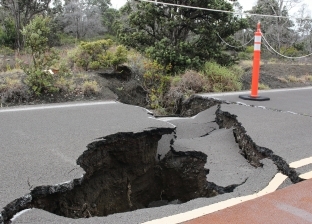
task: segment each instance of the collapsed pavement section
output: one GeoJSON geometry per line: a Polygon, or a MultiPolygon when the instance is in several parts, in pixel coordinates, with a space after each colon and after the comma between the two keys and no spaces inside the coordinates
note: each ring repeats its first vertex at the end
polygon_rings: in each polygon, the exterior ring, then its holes
{"type": "Polygon", "coordinates": [[[205,122],[200,125],[202,121],[189,127],[195,129],[201,126],[201,130],[196,133],[179,128],[179,133],[174,127],[168,128],[150,128],[141,132],[130,132],[113,134],[102,138],[88,145],[86,151],[77,159],[77,164],[83,168],[85,172],[82,178],[78,178],[62,184],[35,187],[30,193],[13,201],[3,208],[1,215],[2,222],[9,223],[13,216],[24,210],[31,208],[41,209],[57,215],[72,218],[88,218],[96,216],[106,216],[111,214],[174,203],[183,203],[198,198],[207,198],[226,193],[232,192],[239,186],[245,183],[247,179],[236,184],[230,184],[224,187],[209,181],[209,164],[207,164],[207,154],[197,150],[196,144],[188,150],[175,150],[180,148],[174,142],[180,139],[192,137],[202,137],[207,136],[217,129],[213,115],[208,118],[204,112],[196,116],[205,122]],[[161,159],[157,160],[155,154],[159,153],[158,142],[164,135],[174,136],[168,142],[166,155],[161,159]]]}
{"type": "MultiPolygon", "coordinates": [[[[8,214],[13,211],[8,206],[12,205],[19,208],[15,211],[33,207],[43,209],[58,215],[74,218],[80,218],[93,217],[89,219],[83,219],[83,223],[139,223],[153,219],[179,213],[190,209],[258,191],[265,187],[275,174],[280,171],[288,176],[294,183],[301,181],[296,170],[289,168],[288,163],[306,156],[306,152],[297,153],[295,158],[281,147],[268,144],[263,139],[277,138],[281,135],[272,129],[272,136],[266,136],[265,130],[270,134],[269,125],[265,122],[266,116],[280,117],[280,115],[270,113],[281,113],[274,111],[265,112],[264,118],[259,120],[262,125],[255,127],[249,122],[256,116],[261,116],[265,110],[258,108],[236,105],[214,100],[212,104],[202,98],[197,110],[204,110],[196,116],[191,118],[177,118],[165,120],[176,126],[176,130],[172,128],[154,128],[141,132],[110,135],[88,145],[88,150],[83,153],[78,160],[78,164],[86,171],[84,177],[65,184],[50,186],[37,187],[29,194],[9,204],[2,214],[2,218],[8,220],[8,214]],[[106,217],[94,218],[94,216],[113,214],[106,217]],[[146,208],[167,204],[169,206],[154,208],[146,208]],[[132,213],[118,213],[132,210],[132,213]],[[200,105],[204,105],[205,109],[200,109],[200,105]],[[145,208],[144,211],[134,209],[145,208]],[[157,145],[160,138],[160,143],[157,150],[157,145]],[[170,205],[171,201],[177,205],[170,205]]],[[[27,212],[26,218],[39,212],[34,211],[27,212]]],[[[282,122],[280,127],[285,131],[290,131],[282,122]]],[[[192,108],[187,109],[192,115],[192,108]]],[[[72,223],[80,223],[78,220],[72,223]]]]}
{"type": "Polygon", "coordinates": [[[158,141],[165,134],[171,134],[176,129],[172,128],[156,128],[137,133],[119,133],[105,137],[88,145],[86,151],[78,158],[77,162],[86,172],[82,178],[74,180],[70,182],[53,186],[43,186],[35,187],[29,194],[17,199],[5,206],[1,213],[2,222],[8,223],[14,215],[23,210],[31,208],[39,208],[61,216],[72,218],[87,218],[95,216],[106,216],[110,214],[135,210],[148,207],[150,203],[161,200],[173,201],[177,200],[184,202],[200,197],[208,197],[215,196],[216,192],[209,188],[206,179],[206,171],[204,167],[207,157],[204,153],[191,151],[189,152],[177,152],[172,149],[167,154],[158,164],[155,159],[158,141]]]}

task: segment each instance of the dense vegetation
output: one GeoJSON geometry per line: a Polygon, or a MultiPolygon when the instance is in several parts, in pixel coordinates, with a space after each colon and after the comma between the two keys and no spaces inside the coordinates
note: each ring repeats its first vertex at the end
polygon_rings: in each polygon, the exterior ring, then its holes
{"type": "MultiPolygon", "coordinates": [[[[198,69],[202,67],[205,62],[212,59],[224,65],[232,64],[232,58],[222,52],[223,48],[221,41],[218,35],[225,39],[233,35],[234,33],[247,27],[246,21],[230,14],[200,10],[189,8],[182,8],[174,6],[165,6],[152,4],[144,2],[138,3],[134,3],[128,2],[121,12],[125,14],[129,15],[129,19],[119,25],[119,37],[122,43],[137,50],[142,53],[147,55],[154,60],[165,66],[171,65],[171,72],[183,71],[186,69],[198,69]]],[[[224,0],[215,1],[207,0],[203,0],[191,1],[185,0],[183,1],[166,1],[172,3],[200,7],[207,7],[219,10],[232,11],[233,5],[224,0]]]]}
{"type": "MultiPolygon", "coordinates": [[[[250,60],[253,52],[253,43],[243,47],[241,45],[252,38],[256,22],[261,19],[263,32],[271,45],[281,53],[291,57],[311,52],[312,48],[312,23],[304,5],[297,14],[303,19],[293,20],[285,18],[275,18],[251,16],[244,18],[236,14],[149,3],[131,0],[119,10],[111,8],[110,0],[43,0],[39,1],[29,0],[10,1],[0,0],[0,54],[15,54],[15,69],[22,69],[26,76],[26,80],[15,80],[11,77],[6,77],[0,84],[1,102],[26,98],[32,95],[40,95],[63,92],[83,92],[87,95],[96,94],[99,90],[99,86],[94,80],[84,79],[83,83],[78,87],[73,83],[89,71],[110,68],[117,71],[118,66],[122,64],[129,66],[139,84],[146,92],[149,107],[165,112],[176,113],[180,101],[197,92],[235,91],[241,89],[240,77],[244,71],[236,65],[238,60],[250,60]]],[[[248,12],[252,13],[286,16],[298,1],[278,0],[258,0],[257,4],[248,12]]],[[[164,2],[226,11],[241,11],[242,7],[236,1],[216,0],[164,0],[164,2]]],[[[274,54],[263,47],[263,56],[274,54]]],[[[2,71],[8,72],[14,68],[8,67],[2,71]]]]}

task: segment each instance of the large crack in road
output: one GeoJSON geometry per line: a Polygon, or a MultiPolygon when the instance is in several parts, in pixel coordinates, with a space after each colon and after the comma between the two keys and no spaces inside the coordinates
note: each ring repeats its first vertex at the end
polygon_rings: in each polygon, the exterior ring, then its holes
{"type": "Polygon", "coordinates": [[[234,128],[233,132],[236,142],[238,143],[241,150],[241,154],[253,165],[257,167],[262,166],[260,161],[265,158],[271,159],[277,167],[279,171],[288,176],[293,183],[297,183],[303,180],[299,176],[295,169],[291,168],[283,158],[278,155],[276,155],[273,151],[269,149],[264,147],[258,146],[246,132],[245,128],[243,126],[236,118],[238,116],[222,111],[219,107],[216,112],[217,118],[217,122],[221,128],[234,128]]]}
{"type": "Polygon", "coordinates": [[[210,165],[207,161],[207,153],[193,149],[181,149],[182,137],[188,141],[208,138],[220,129],[226,134],[229,128],[233,133],[234,138],[243,158],[256,169],[263,166],[262,160],[266,158],[272,160],[279,171],[288,176],[294,184],[302,180],[294,169],[290,168],[286,161],[271,150],[257,145],[248,134],[235,115],[221,109],[220,105],[226,102],[199,97],[194,97],[184,105],[181,114],[185,116],[191,116],[219,104],[215,111],[214,119],[206,121],[203,133],[189,133],[190,136],[183,136],[185,133],[177,133],[176,128],[153,128],[136,133],[119,133],[104,137],[88,145],[86,150],[77,160],[77,164],[81,166],[85,172],[84,176],[66,183],[50,186],[37,186],[29,194],[17,199],[5,206],[1,212],[0,223],[9,223],[13,216],[19,212],[31,208],[39,208],[60,216],[72,218],[87,218],[97,216],[102,216],[145,208],[173,204],[183,203],[201,197],[213,197],[221,194],[233,192],[236,188],[245,184],[248,177],[238,183],[232,183],[222,186],[209,180],[210,165]],[[161,138],[166,143],[159,148],[158,144],[161,138]]]}
{"type": "Polygon", "coordinates": [[[40,186],[35,188],[28,194],[8,204],[1,213],[2,217],[2,222],[7,223],[17,213],[28,208],[39,208],[60,216],[72,218],[86,218],[96,216],[105,216],[116,213],[129,211],[159,205],[169,204],[170,202],[181,203],[200,197],[211,197],[221,194],[231,192],[241,184],[233,184],[224,188],[206,180],[207,170],[205,166],[208,156],[201,152],[193,151],[180,152],[173,149],[174,141],[171,141],[171,149],[159,163],[155,159],[157,151],[157,144],[163,134],[172,134],[175,130],[171,128],[157,128],[138,133],[120,133],[106,137],[88,145],[86,151],[78,158],[77,162],[86,172],[83,177],[66,183],[52,186],[40,186]]]}

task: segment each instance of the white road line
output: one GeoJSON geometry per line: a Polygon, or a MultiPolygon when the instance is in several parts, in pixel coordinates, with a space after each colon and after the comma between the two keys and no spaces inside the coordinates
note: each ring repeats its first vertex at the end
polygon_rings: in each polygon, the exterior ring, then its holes
{"type": "Polygon", "coordinates": [[[290,163],[289,166],[292,168],[298,168],[312,163],[312,157],[308,157],[310,158],[306,158],[295,162],[290,163]]]}
{"type": "Polygon", "coordinates": [[[182,120],[193,119],[193,117],[189,118],[190,117],[165,117],[161,118],[158,118],[156,119],[162,121],[167,122],[175,120],[182,120]]]}
{"type": "Polygon", "coordinates": [[[306,180],[308,179],[312,179],[312,171],[310,172],[308,172],[300,175],[299,177],[306,180]]]}
{"type": "Polygon", "coordinates": [[[143,223],[144,224],[161,224],[165,223],[176,224],[194,219],[214,212],[233,206],[239,204],[243,202],[248,201],[267,194],[275,191],[284,181],[284,180],[288,177],[280,173],[279,173],[275,175],[275,176],[271,181],[268,186],[261,191],[257,193],[251,195],[234,198],[233,198],[213,204],[200,208],[194,210],[163,218],[150,221],[143,223]]]}
{"type": "Polygon", "coordinates": [[[29,111],[37,110],[54,109],[66,108],[77,107],[91,106],[102,105],[115,104],[118,102],[112,101],[104,101],[102,102],[98,102],[80,103],[62,104],[53,105],[53,104],[41,106],[32,106],[18,107],[7,109],[0,109],[0,113],[12,112],[29,111]]]}
{"type": "MultiPolygon", "coordinates": [[[[142,224],[161,224],[165,223],[176,224],[188,221],[208,214],[230,207],[241,203],[247,201],[260,197],[273,192],[288,178],[285,174],[277,173],[273,179],[270,182],[267,187],[257,193],[250,195],[234,198],[223,201],[207,206],[171,216],[166,217],[149,221],[142,224]]],[[[312,163],[312,157],[306,158],[301,160],[290,163],[291,168],[298,168],[312,163]]],[[[300,177],[304,179],[312,179],[312,171],[307,173],[301,174],[300,177]]]]}

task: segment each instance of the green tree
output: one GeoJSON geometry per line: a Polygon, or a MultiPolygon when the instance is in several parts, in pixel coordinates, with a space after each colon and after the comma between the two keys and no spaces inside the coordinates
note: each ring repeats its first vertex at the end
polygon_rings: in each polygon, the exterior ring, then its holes
{"type": "Polygon", "coordinates": [[[119,11],[113,8],[110,8],[103,12],[103,13],[102,17],[104,26],[107,30],[107,33],[111,35],[116,35],[115,23],[120,17],[119,11]]]}
{"type": "Polygon", "coordinates": [[[62,18],[64,26],[64,32],[72,35],[76,38],[79,39],[87,37],[93,37],[97,35],[105,33],[105,29],[102,23],[101,18],[102,16],[101,7],[90,3],[88,0],[77,0],[68,2],[65,6],[62,18]]]}
{"type": "MultiPolygon", "coordinates": [[[[228,13],[217,12],[172,6],[142,2],[138,3],[134,1],[130,1],[121,10],[122,15],[129,14],[129,18],[121,17],[118,30],[118,36],[121,42],[126,45],[146,54],[159,63],[165,66],[172,65],[172,72],[182,71],[188,68],[193,68],[197,69],[203,65],[206,60],[213,59],[222,64],[227,64],[231,62],[230,57],[222,53],[224,47],[221,40],[218,35],[224,39],[230,36],[247,25],[245,21],[228,13]]],[[[233,11],[233,5],[224,0],[178,0],[165,0],[164,2],[169,3],[222,10],[233,11]]]]}
{"type": "Polygon", "coordinates": [[[21,32],[24,37],[25,41],[25,46],[30,49],[33,61],[33,65],[32,65],[24,70],[28,76],[26,80],[27,83],[35,93],[39,95],[44,91],[51,92],[55,90],[54,85],[54,79],[53,75],[44,70],[51,68],[49,67],[53,65],[59,60],[59,56],[54,49],[49,47],[48,43],[50,32],[50,18],[41,16],[35,16],[33,20],[26,26],[25,26],[21,32]]]}
{"type": "Polygon", "coordinates": [[[256,5],[248,12],[258,14],[264,14],[269,15],[280,16],[282,17],[266,17],[252,16],[249,18],[249,22],[252,32],[254,32],[256,28],[256,25],[260,20],[261,24],[261,31],[265,34],[266,38],[275,49],[279,51],[281,50],[282,46],[288,45],[292,45],[296,39],[296,35],[293,28],[295,23],[289,19],[284,17],[289,17],[289,10],[293,8],[298,0],[258,0],[256,5]]]}
{"type": "Polygon", "coordinates": [[[50,29],[49,25],[50,21],[50,18],[41,16],[36,16],[28,25],[23,28],[22,33],[25,38],[25,45],[30,49],[33,61],[34,66],[37,68],[43,68],[45,63],[43,61],[44,56],[43,58],[45,52],[47,52],[49,48],[48,45],[48,38],[50,34],[50,29]]]}
{"type": "Polygon", "coordinates": [[[5,18],[2,22],[2,26],[0,29],[0,45],[5,45],[3,46],[9,47],[13,49],[14,49],[16,41],[16,35],[14,21],[10,18],[5,18]]]}
{"type": "Polygon", "coordinates": [[[19,49],[23,47],[23,44],[22,39],[20,34],[20,30],[27,24],[28,24],[31,19],[36,15],[41,14],[47,11],[52,0],[0,0],[0,6],[8,12],[12,17],[14,21],[16,36],[16,47],[19,49]]]}
{"type": "Polygon", "coordinates": [[[95,6],[99,8],[101,12],[105,12],[109,7],[111,4],[110,0],[87,0],[88,4],[94,6],[95,6]]]}
{"type": "Polygon", "coordinates": [[[307,53],[312,52],[312,24],[311,11],[307,8],[309,8],[307,5],[303,4],[299,9],[297,13],[296,28],[296,32],[298,36],[298,40],[294,45],[295,48],[300,51],[303,52],[307,53]]]}

